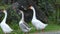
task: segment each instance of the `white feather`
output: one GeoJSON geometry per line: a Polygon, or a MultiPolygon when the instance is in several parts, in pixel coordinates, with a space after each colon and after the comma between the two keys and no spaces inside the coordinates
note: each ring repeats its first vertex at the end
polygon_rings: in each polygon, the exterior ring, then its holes
{"type": "Polygon", "coordinates": [[[33,6],[32,6],[29,8],[33,10],[33,16],[32,21],[31,21],[34,26],[35,26],[37,30],[42,29],[43,29],[48,25],[46,24],[45,24],[36,18],[36,15],[35,10],[33,6]]]}
{"type": "Polygon", "coordinates": [[[0,25],[4,33],[11,33],[11,31],[13,31],[9,26],[9,25],[4,22],[6,22],[7,14],[6,10],[2,11],[5,13],[5,16],[3,20],[0,25]]]}
{"type": "Polygon", "coordinates": [[[22,18],[19,23],[19,25],[22,31],[24,32],[28,32],[32,29],[30,28],[29,28],[27,23],[25,23],[24,19],[24,15],[23,11],[19,11],[22,13],[22,18]]]}

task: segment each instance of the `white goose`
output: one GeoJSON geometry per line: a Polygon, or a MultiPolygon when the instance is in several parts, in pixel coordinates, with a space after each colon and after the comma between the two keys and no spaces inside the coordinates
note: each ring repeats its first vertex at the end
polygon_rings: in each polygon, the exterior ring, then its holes
{"type": "Polygon", "coordinates": [[[44,29],[47,25],[48,24],[45,24],[36,18],[36,15],[35,10],[33,6],[28,7],[33,10],[33,16],[32,21],[31,21],[34,26],[35,26],[38,31],[39,29],[43,31],[44,29]]]}
{"type": "Polygon", "coordinates": [[[10,25],[6,24],[7,13],[6,10],[3,10],[3,13],[5,13],[5,16],[3,20],[0,25],[2,29],[5,34],[11,33],[11,31],[14,31],[8,26],[10,25]]]}
{"type": "Polygon", "coordinates": [[[24,34],[28,33],[29,34],[29,32],[31,29],[27,23],[25,23],[24,19],[24,15],[23,11],[20,10],[20,13],[22,13],[22,18],[19,23],[19,25],[21,29],[24,33],[24,34]]]}

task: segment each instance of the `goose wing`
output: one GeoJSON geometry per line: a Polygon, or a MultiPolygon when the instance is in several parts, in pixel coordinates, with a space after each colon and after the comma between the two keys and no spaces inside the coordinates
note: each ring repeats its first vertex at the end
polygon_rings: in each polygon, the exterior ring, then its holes
{"type": "Polygon", "coordinates": [[[25,21],[24,23],[29,29],[30,27],[25,21]]]}
{"type": "Polygon", "coordinates": [[[21,29],[25,29],[28,30],[26,25],[23,23],[21,23],[20,26],[21,29]]]}
{"type": "Polygon", "coordinates": [[[4,32],[10,32],[14,30],[10,28],[9,25],[4,23],[5,24],[1,24],[1,27],[4,32]]]}

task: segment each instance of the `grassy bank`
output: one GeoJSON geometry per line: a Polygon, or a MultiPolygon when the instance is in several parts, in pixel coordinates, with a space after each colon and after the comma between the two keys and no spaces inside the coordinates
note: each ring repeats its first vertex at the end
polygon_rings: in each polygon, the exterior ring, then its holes
{"type": "MultiPolygon", "coordinates": [[[[14,31],[10,34],[23,34],[23,33],[19,27],[19,25],[17,24],[10,24],[10,26],[14,31]]],[[[58,25],[49,24],[45,29],[44,31],[59,31],[60,30],[60,26],[58,25]]],[[[36,29],[31,25],[33,24],[29,24],[32,28],[33,29],[29,32],[32,33],[36,32],[36,29]]],[[[4,34],[3,33],[0,27],[0,34],[4,34]]],[[[39,32],[40,32],[40,31],[39,30],[39,32]]]]}
{"type": "MultiPolygon", "coordinates": [[[[46,27],[44,31],[59,31],[60,29],[60,25],[52,24],[51,23],[56,23],[56,21],[53,22],[53,19],[52,22],[49,20],[50,22],[47,27],[46,27]]],[[[16,24],[14,20],[14,23],[9,24],[9,25],[14,31],[10,34],[23,34],[23,33],[19,27],[19,24],[17,22],[16,24]]],[[[32,30],[29,32],[32,33],[36,32],[35,26],[34,28],[33,25],[30,23],[29,25],[31,26],[32,30]]],[[[2,7],[4,6],[0,6],[1,10],[2,9],[6,7],[8,6],[6,5],[7,6],[2,7]]],[[[0,29],[0,34],[3,34],[3,32],[1,28],[0,29]]],[[[42,30],[38,31],[41,32],[41,31],[42,30]]]]}

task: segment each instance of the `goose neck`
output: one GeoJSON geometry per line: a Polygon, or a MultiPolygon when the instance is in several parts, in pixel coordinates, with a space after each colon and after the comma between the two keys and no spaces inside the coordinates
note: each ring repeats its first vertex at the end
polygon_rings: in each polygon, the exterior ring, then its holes
{"type": "Polygon", "coordinates": [[[22,15],[22,19],[20,20],[24,20],[24,13],[22,12],[21,11],[22,15]]]}
{"type": "Polygon", "coordinates": [[[7,12],[4,12],[5,16],[3,20],[2,21],[4,24],[6,22],[7,14],[7,12]]]}
{"type": "Polygon", "coordinates": [[[36,13],[34,8],[32,9],[33,11],[33,18],[36,18],[36,13]]]}

